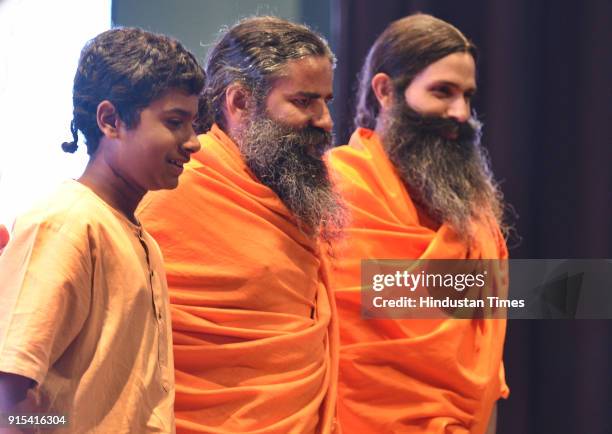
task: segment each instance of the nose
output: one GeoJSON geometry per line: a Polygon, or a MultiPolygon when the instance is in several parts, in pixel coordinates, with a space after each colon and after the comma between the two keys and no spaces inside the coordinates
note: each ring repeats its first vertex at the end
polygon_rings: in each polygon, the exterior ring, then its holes
{"type": "Polygon", "coordinates": [[[311,125],[315,127],[323,129],[327,132],[331,132],[333,127],[333,121],[327,103],[321,102],[322,107],[318,109],[311,119],[311,125]]]}
{"type": "Polygon", "coordinates": [[[195,131],[191,127],[191,133],[189,137],[186,142],[183,143],[182,148],[189,153],[194,153],[199,151],[201,147],[201,145],[196,135],[195,131]]]}
{"type": "Polygon", "coordinates": [[[470,105],[469,101],[462,97],[460,97],[453,101],[453,102],[449,107],[447,114],[448,117],[462,123],[467,121],[470,116],[470,105]]]}

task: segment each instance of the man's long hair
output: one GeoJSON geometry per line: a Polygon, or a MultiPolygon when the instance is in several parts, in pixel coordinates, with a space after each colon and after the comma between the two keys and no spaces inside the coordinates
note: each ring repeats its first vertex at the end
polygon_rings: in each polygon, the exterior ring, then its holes
{"type": "Polygon", "coordinates": [[[378,73],[385,73],[392,79],[395,95],[401,95],[415,76],[431,64],[450,54],[458,52],[466,52],[472,55],[476,61],[477,53],[475,45],[470,41],[456,28],[448,23],[429,15],[421,14],[416,14],[397,20],[390,24],[374,43],[369,52],[359,77],[358,102],[354,121],[356,127],[375,128],[380,109],[379,103],[371,87],[371,79],[378,73]]]}
{"type": "MultiPolygon", "coordinates": [[[[377,39],[371,48],[360,74],[357,109],[354,121],[356,127],[375,129],[380,119],[380,105],[371,86],[372,78],[379,73],[385,73],[392,79],[395,107],[380,127],[386,131],[387,153],[414,197],[435,220],[448,222],[463,236],[469,237],[471,222],[486,208],[497,221],[504,235],[508,236],[509,225],[504,221],[504,212],[512,209],[503,203],[502,193],[491,172],[489,159],[485,149],[480,146],[480,124],[472,118],[470,124],[476,127],[474,137],[461,143],[445,140],[440,136],[440,129],[444,130],[446,121],[441,119],[432,123],[436,128],[428,132],[424,125],[429,122],[415,112],[410,112],[403,99],[404,92],[416,76],[431,64],[451,54],[458,53],[468,53],[477,61],[477,47],[453,25],[429,15],[417,14],[392,22],[377,39]]],[[[470,129],[466,123],[464,130],[470,129]]]]}
{"type": "Polygon", "coordinates": [[[210,116],[208,123],[216,122],[222,129],[226,129],[223,107],[225,103],[225,91],[232,83],[238,83],[245,87],[259,103],[266,97],[275,81],[282,73],[286,64],[290,61],[312,56],[325,56],[334,66],[335,58],[328,44],[324,38],[306,26],[275,17],[267,16],[245,18],[224,33],[209,53],[205,68],[207,76],[206,95],[210,116]]]}

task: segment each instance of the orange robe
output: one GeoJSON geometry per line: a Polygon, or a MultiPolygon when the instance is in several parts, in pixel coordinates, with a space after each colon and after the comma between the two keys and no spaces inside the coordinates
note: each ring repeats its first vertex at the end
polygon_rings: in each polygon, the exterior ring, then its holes
{"type": "Polygon", "coordinates": [[[158,242],[164,255],[170,293],[176,377],[176,416],[177,432],[236,433],[333,433],[336,400],[338,335],[335,320],[335,309],[318,245],[300,231],[293,216],[273,191],[256,180],[247,168],[235,143],[216,125],[210,132],[199,137],[203,149],[193,156],[176,190],[155,192],[146,196],[138,212],[139,218],[158,242]]]}
{"type": "Polygon", "coordinates": [[[338,416],[343,432],[364,434],[373,433],[481,433],[485,431],[494,402],[501,396],[506,397],[509,393],[504,380],[502,357],[506,320],[414,319],[362,319],[360,315],[360,268],[362,259],[489,259],[508,258],[505,242],[496,224],[478,224],[477,243],[468,248],[445,223],[435,232],[420,223],[417,211],[406,189],[388,158],[377,135],[372,130],[358,129],[353,135],[349,144],[332,150],[328,155],[328,162],[337,186],[352,212],[352,219],[344,244],[336,247],[336,258],[332,260],[332,283],[338,308],[341,342],[338,396],[338,416]]]}

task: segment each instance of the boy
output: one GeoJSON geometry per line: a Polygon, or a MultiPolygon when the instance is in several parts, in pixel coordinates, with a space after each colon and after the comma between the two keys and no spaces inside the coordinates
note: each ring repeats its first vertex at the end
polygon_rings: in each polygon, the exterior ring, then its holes
{"type": "Polygon", "coordinates": [[[66,152],[76,151],[79,129],[85,137],[90,160],[80,180],[65,182],[51,198],[16,221],[11,239],[0,258],[0,404],[0,411],[13,415],[25,409],[43,415],[64,414],[69,432],[174,432],[174,376],[166,281],[159,248],[133,214],[146,191],[176,188],[184,164],[199,147],[192,125],[198,109],[198,95],[204,86],[204,73],[192,54],[175,40],[134,28],[108,30],[90,41],[83,49],[74,82],[72,134],[75,141],[61,145],[66,152]]]}

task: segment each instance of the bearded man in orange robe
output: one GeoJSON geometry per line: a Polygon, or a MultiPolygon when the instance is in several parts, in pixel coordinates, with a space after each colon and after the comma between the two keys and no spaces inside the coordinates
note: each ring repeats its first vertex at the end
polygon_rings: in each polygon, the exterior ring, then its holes
{"type": "Polygon", "coordinates": [[[165,258],[171,304],[175,360],[177,433],[331,433],[335,431],[338,336],[334,306],[319,241],[335,238],[344,218],[344,208],[332,188],[322,156],[331,145],[332,122],[327,105],[332,96],[332,81],[335,59],[325,40],[304,26],[273,17],[246,18],[228,30],[210,52],[207,61],[206,101],[214,122],[208,133],[199,136],[202,148],[186,166],[180,185],[172,194],[151,194],[144,199],[138,215],[159,243],[165,258]]]}
{"type": "Polygon", "coordinates": [[[333,149],[328,155],[331,173],[353,216],[344,241],[336,245],[332,279],[338,309],[341,339],[338,416],[344,433],[482,433],[495,430],[495,401],[509,394],[504,378],[502,354],[506,323],[504,319],[365,319],[360,316],[361,259],[507,259],[506,244],[500,228],[503,207],[499,190],[492,178],[485,152],[479,144],[480,124],[472,112],[470,102],[476,89],[475,70],[476,48],[458,29],[434,17],[418,14],[395,21],[382,33],[371,48],[361,74],[355,131],[348,145],[333,149]]]}

